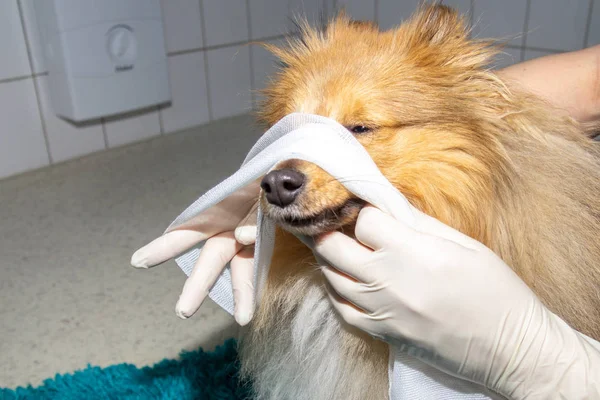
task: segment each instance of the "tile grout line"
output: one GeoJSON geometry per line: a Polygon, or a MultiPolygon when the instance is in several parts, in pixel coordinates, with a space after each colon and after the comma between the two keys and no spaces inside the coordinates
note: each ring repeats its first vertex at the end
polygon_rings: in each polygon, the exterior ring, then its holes
{"type": "Polygon", "coordinates": [[[105,118],[101,118],[100,121],[102,129],[103,138],[104,140],[105,150],[110,148],[109,145],[109,143],[107,133],[105,122],[106,122],[105,118]]]}
{"type": "Polygon", "coordinates": [[[23,76],[18,76],[7,78],[0,79],[0,84],[7,83],[15,82],[23,80],[30,79],[34,77],[33,75],[21,75],[23,76]]]}
{"type": "MultiPolygon", "coordinates": [[[[255,100],[256,96],[255,92],[256,88],[255,87],[256,85],[254,73],[254,62],[253,51],[254,45],[249,45],[249,59],[250,81],[251,109],[255,109],[255,100]]],[[[251,43],[252,41],[252,29],[251,22],[250,7],[249,0],[245,0],[246,14],[247,24],[248,38],[248,42],[251,43]]]]}
{"type": "Polygon", "coordinates": [[[159,124],[160,134],[163,135],[167,132],[164,131],[164,126],[162,114],[162,108],[159,104],[157,107],[157,108],[159,124]]]}
{"type": "Polygon", "coordinates": [[[42,73],[37,73],[26,75],[17,76],[13,77],[0,79],[0,84],[14,82],[29,79],[45,76],[48,76],[48,72],[40,72],[42,73]]]}
{"type": "Polygon", "coordinates": [[[49,140],[47,132],[47,128],[45,123],[40,96],[39,89],[35,78],[32,53],[29,39],[25,25],[25,20],[23,12],[22,0],[16,0],[25,44],[32,81],[38,109],[38,113],[42,130],[42,134],[44,139],[49,164],[53,164],[54,161],[51,153],[49,140]]]}
{"type": "Polygon", "coordinates": [[[317,16],[318,20],[318,24],[317,26],[324,31],[328,23],[329,19],[329,2],[325,0],[320,3],[317,16]]]}
{"type": "Polygon", "coordinates": [[[589,5],[587,18],[585,31],[583,43],[583,48],[584,48],[588,47],[589,36],[589,32],[591,28],[592,14],[593,14],[594,6],[594,0],[589,0],[589,5]]]}
{"type": "Polygon", "coordinates": [[[213,121],[214,117],[212,107],[210,84],[209,73],[208,54],[208,50],[210,50],[206,44],[207,43],[205,18],[203,0],[198,0],[199,2],[200,13],[201,31],[202,32],[203,58],[205,70],[205,79],[206,91],[207,105],[209,117],[209,121],[213,121]]]}
{"type": "MultiPolygon", "coordinates": [[[[167,53],[169,57],[204,51],[214,50],[244,45],[248,44],[253,40],[248,40],[246,41],[240,41],[217,45],[200,47],[182,50],[175,51],[167,53]]],[[[267,41],[281,39],[293,34],[290,33],[281,35],[269,36],[257,39],[252,41],[267,41]]]]}
{"type": "Polygon", "coordinates": [[[525,12],[525,18],[523,30],[523,36],[521,44],[521,47],[520,62],[523,62],[525,58],[525,53],[527,46],[527,40],[529,25],[530,14],[531,4],[531,0],[527,0],[525,12]]]}
{"type": "MultiPolygon", "coordinates": [[[[159,136],[163,135],[165,134],[164,129],[163,118],[161,104],[158,104],[156,107],[158,116],[159,128],[159,136]]],[[[166,39],[165,40],[165,56],[167,65],[167,69],[168,77],[167,76],[169,87],[170,97],[172,97],[172,87],[171,87],[169,67],[168,62],[169,64],[169,55],[168,55],[166,39]]],[[[163,34],[167,33],[165,30],[164,17],[164,6],[161,1],[161,15],[163,15],[163,34]]]]}
{"type": "Polygon", "coordinates": [[[475,15],[474,8],[475,10],[475,0],[470,0],[469,18],[470,24],[470,29],[473,29],[473,27],[475,15]]]}
{"type": "MultiPolygon", "coordinates": [[[[532,50],[541,52],[556,53],[556,54],[561,53],[567,52],[567,50],[545,48],[532,46],[528,46],[523,48],[523,50],[532,50]]],[[[515,49],[521,49],[521,46],[508,45],[504,47],[515,49]]]]}

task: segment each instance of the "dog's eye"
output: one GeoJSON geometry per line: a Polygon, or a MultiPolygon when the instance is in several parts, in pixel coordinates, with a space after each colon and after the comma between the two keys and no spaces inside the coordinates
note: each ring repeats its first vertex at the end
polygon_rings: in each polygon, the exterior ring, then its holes
{"type": "Polygon", "coordinates": [[[354,125],[356,126],[352,126],[348,129],[353,133],[358,134],[362,134],[367,133],[372,131],[372,128],[362,125],[354,125]]]}

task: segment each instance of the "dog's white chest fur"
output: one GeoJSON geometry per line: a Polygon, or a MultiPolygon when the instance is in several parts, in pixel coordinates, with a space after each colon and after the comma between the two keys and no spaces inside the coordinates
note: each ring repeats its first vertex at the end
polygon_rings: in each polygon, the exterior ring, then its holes
{"type": "Polygon", "coordinates": [[[382,398],[365,396],[369,392],[373,393],[373,382],[379,382],[380,390],[387,391],[387,380],[373,374],[385,374],[385,370],[369,368],[370,362],[364,362],[360,355],[365,353],[365,348],[360,349],[352,348],[345,339],[351,334],[346,331],[332,307],[323,288],[312,284],[312,286],[297,289],[306,291],[302,301],[287,312],[283,312],[273,320],[269,331],[262,334],[251,333],[242,341],[241,348],[242,367],[245,374],[253,380],[256,398],[260,400],[281,400],[350,399],[382,398]]]}

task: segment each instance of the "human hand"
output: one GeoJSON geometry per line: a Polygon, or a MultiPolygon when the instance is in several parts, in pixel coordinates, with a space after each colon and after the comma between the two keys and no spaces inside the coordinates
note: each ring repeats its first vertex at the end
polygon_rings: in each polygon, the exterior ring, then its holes
{"type": "Polygon", "coordinates": [[[555,398],[557,390],[566,398],[600,398],[600,384],[597,372],[600,368],[600,344],[571,329],[545,307],[517,275],[487,247],[432,218],[415,210],[417,223],[414,229],[370,206],[361,211],[356,226],[356,240],[336,231],[318,239],[314,250],[334,267],[323,267],[332,303],[346,322],[402,349],[445,372],[483,385],[509,398],[555,398]]]}
{"type": "Polygon", "coordinates": [[[153,267],[173,258],[206,240],[199,257],[192,272],[186,281],[176,307],[176,314],[186,320],[197,311],[226,265],[230,262],[235,307],[234,318],[241,326],[246,325],[252,318],[254,310],[253,268],[254,245],[256,234],[257,205],[259,190],[259,183],[255,182],[239,190],[222,201],[184,224],[154,240],[134,253],[131,260],[132,267],[147,268],[153,267]]]}

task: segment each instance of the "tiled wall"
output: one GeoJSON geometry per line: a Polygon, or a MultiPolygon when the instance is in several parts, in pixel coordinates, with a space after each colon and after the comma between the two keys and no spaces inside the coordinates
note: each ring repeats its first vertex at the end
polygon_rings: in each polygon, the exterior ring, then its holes
{"type": "MultiPolygon", "coordinates": [[[[474,28],[473,33],[478,37],[505,38],[508,43],[504,54],[497,61],[495,65],[499,67],[549,54],[584,48],[600,43],[600,0],[446,0],[442,2],[456,8],[469,15],[474,28]]],[[[337,0],[337,6],[344,5],[354,17],[372,19],[375,15],[381,28],[390,28],[397,24],[414,10],[420,0],[337,0]]]]}
{"type": "MultiPolygon", "coordinates": [[[[32,5],[35,0],[2,0],[0,4],[0,121],[0,178],[161,134],[165,134],[213,120],[250,111],[257,97],[253,90],[263,87],[266,78],[274,68],[272,57],[260,47],[248,44],[250,39],[276,43],[295,28],[288,18],[294,14],[306,14],[310,20],[343,5],[355,19],[375,19],[384,29],[396,25],[413,11],[419,0],[162,0],[171,85],[173,100],[172,105],[76,126],[55,116],[46,96],[46,72],[40,53],[32,5]]],[[[600,0],[446,0],[446,4],[452,5],[469,14],[478,36],[506,37],[511,40],[505,56],[497,61],[499,66],[551,53],[581,48],[600,43],[600,0]]]]}
{"type": "Polygon", "coordinates": [[[217,119],[250,111],[254,103],[254,89],[260,89],[273,67],[272,57],[260,47],[247,44],[251,40],[276,42],[295,29],[290,17],[299,14],[315,19],[332,9],[332,0],[162,0],[172,96],[171,105],[149,109],[123,116],[76,125],[55,116],[47,96],[47,73],[41,56],[33,3],[40,0],[1,0],[0,8],[0,178],[158,135],[170,133],[217,119]]]}

